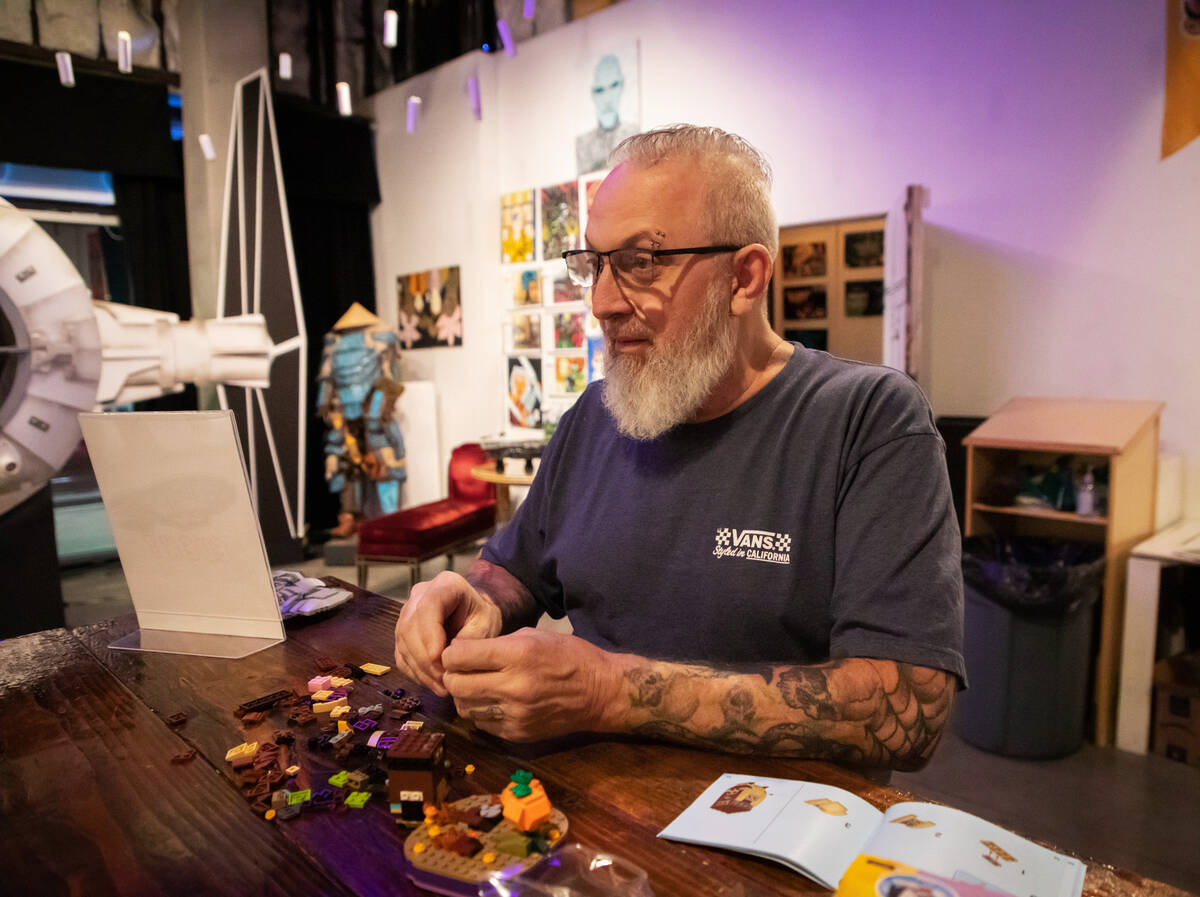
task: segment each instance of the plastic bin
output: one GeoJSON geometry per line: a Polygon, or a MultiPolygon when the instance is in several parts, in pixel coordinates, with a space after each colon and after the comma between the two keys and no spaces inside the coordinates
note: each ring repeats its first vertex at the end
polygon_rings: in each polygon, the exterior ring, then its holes
{"type": "Polygon", "coordinates": [[[964,649],[969,688],[959,696],[954,708],[954,730],[968,743],[988,751],[1021,758],[1048,758],[1068,755],[1079,748],[1084,740],[1095,604],[1102,591],[1104,566],[1103,545],[1049,540],[972,537],[963,542],[964,601],[964,649]]]}

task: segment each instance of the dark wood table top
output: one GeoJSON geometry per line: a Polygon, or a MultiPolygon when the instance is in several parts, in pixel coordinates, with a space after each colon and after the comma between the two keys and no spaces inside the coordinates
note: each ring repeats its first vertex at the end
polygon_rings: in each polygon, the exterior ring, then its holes
{"type": "MultiPolygon", "coordinates": [[[[322,619],[289,621],[287,642],[237,661],[108,650],[109,643],[137,626],[132,616],[69,631],[51,630],[0,643],[0,894],[172,895],[179,894],[420,894],[406,879],[401,845],[407,830],[397,828],[378,794],[360,811],[310,813],[286,822],[268,821],[251,809],[224,754],[243,740],[269,740],[273,730],[286,727],[287,711],[278,710],[257,727],[244,727],[232,712],[240,703],[276,690],[303,690],[323,655],[342,663],[391,663],[397,603],[336,580],[328,581],[355,592],[355,599],[322,619]],[[192,762],[174,765],[170,759],[193,747],[199,754],[192,762]],[[174,730],[164,720],[181,711],[189,718],[174,730]]],[[[357,681],[350,701],[357,706],[383,700],[383,689],[405,688],[423,699],[422,718],[446,732],[447,756],[456,769],[474,763],[475,774],[453,778],[451,798],[501,789],[517,767],[533,771],[570,821],[569,839],[615,854],[647,870],[655,895],[770,895],[824,891],[817,884],[779,865],[745,855],[663,841],[655,835],[724,771],[819,781],[853,791],[880,808],[915,796],[871,782],[853,772],[820,762],[736,757],[632,740],[583,740],[531,746],[514,746],[487,736],[455,716],[452,702],[424,693],[393,671],[357,681]]],[[[1093,897],[1180,895],[1178,889],[1084,859],[1089,865],[1083,894],[1093,897]]],[[[300,787],[320,788],[339,767],[328,753],[307,750],[309,728],[298,730],[292,761],[301,764],[300,787]]]]}

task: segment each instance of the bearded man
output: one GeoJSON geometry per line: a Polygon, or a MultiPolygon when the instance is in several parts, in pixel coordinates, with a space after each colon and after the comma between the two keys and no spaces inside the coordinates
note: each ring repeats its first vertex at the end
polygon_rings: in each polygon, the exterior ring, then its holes
{"type": "Polygon", "coordinates": [[[723,750],[809,757],[880,769],[914,769],[927,761],[947,720],[954,691],[965,678],[961,647],[962,603],[959,539],[940,438],[920,390],[898,371],[846,361],[781,340],[766,322],[765,302],[778,243],[767,162],[748,142],[718,129],[677,126],[632,137],[619,145],[590,211],[585,249],[564,254],[573,280],[592,289],[591,303],[606,335],[605,381],[592,385],[560,422],[526,500],[464,577],[448,572],[414,587],[396,626],[396,664],[484,729],[510,740],[542,739],[576,731],[635,733],[723,750]],[[542,611],[571,620],[572,635],[531,628],[542,611]]]}

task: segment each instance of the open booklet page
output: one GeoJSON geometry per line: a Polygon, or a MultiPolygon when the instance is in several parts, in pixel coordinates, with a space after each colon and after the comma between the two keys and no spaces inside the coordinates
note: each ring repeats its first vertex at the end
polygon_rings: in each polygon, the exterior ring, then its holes
{"type": "Polygon", "coordinates": [[[848,791],[819,783],[725,773],[660,833],[659,837],[740,851],[779,861],[833,890],[857,855],[864,854],[896,861],[950,880],[983,887],[1013,897],[1080,897],[1085,869],[1080,861],[1062,856],[967,813],[932,804],[912,802],[896,804],[884,814],[848,791]]]}
{"type": "Polygon", "coordinates": [[[950,808],[926,803],[910,802],[893,805],[884,813],[884,822],[868,840],[865,851],[875,856],[893,859],[949,879],[983,885],[989,889],[1021,897],[1074,897],[1081,893],[1085,869],[1083,862],[1053,852],[972,815],[950,808]]]}
{"type": "Polygon", "coordinates": [[[658,837],[737,850],[781,861],[833,890],[839,880],[884,816],[881,812],[848,791],[817,783],[725,773],[660,833],[658,837]]]}

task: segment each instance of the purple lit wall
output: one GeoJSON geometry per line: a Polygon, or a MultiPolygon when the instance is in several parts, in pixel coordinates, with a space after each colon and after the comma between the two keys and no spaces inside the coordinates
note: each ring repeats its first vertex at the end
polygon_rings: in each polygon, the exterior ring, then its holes
{"type": "Polygon", "coordinates": [[[715,124],[740,133],[766,151],[777,167],[776,200],[781,224],[884,212],[909,182],[929,186],[927,265],[930,395],[937,414],[986,414],[1012,395],[1046,394],[1164,399],[1163,448],[1187,456],[1190,513],[1200,514],[1200,369],[1195,361],[1200,312],[1194,267],[1200,245],[1200,140],[1160,162],[1165,29],[1163,3],[1012,2],[817,0],[629,0],[521,44],[517,57],[464,58],[376,98],[383,202],[376,213],[377,281],[382,291],[400,271],[460,263],[471,353],[443,351],[410,358],[414,374],[439,384],[444,447],[480,436],[478,421],[499,419],[500,337],[498,195],[573,178],[574,115],[587,99],[572,89],[579,69],[609,42],[640,38],[643,127],[681,120],[715,124]],[[404,141],[404,98],[411,92],[425,97],[421,130],[404,141]],[[463,92],[466,77],[478,73],[485,116],[476,122],[463,92]],[[414,207],[448,210],[443,216],[413,215],[414,207]]]}

